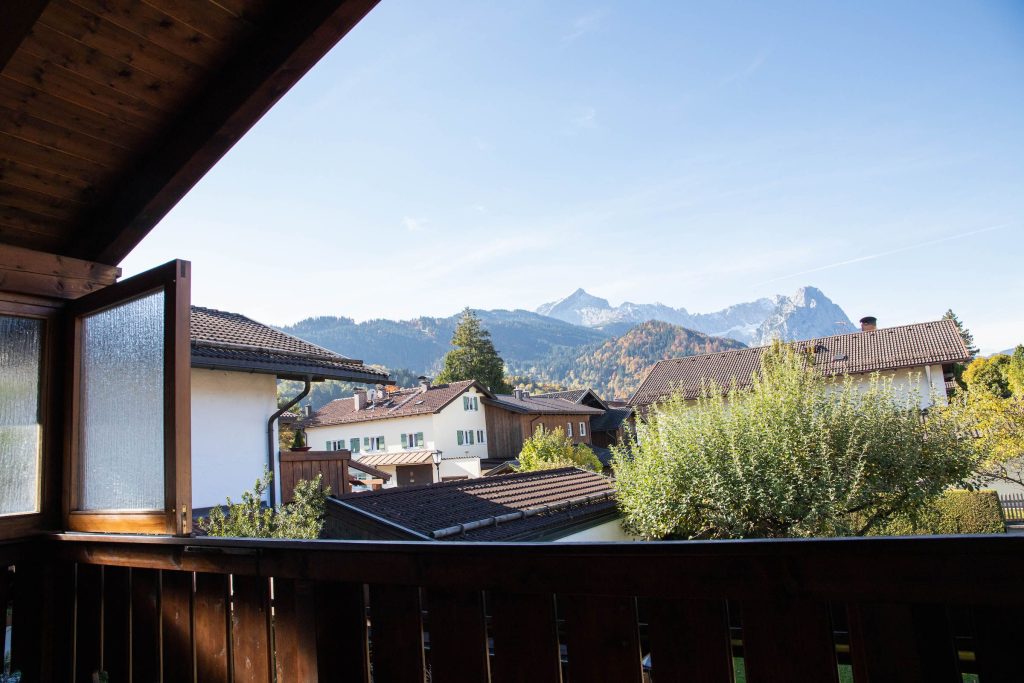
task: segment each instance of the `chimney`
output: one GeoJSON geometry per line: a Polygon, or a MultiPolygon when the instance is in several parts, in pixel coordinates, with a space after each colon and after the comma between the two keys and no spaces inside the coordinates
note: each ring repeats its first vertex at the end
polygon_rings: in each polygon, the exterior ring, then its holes
{"type": "Polygon", "coordinates": [[[424,376],[419,376],[418,379],[419,387],[424,391],[430,388],[430,381],[428,377],[424,376]]]}
{"type": "Polygon", "coordinates": [[[519,388],[515,388],[513,393],[514,397],[518,400],[522,400],[524,393],[523,389],[519,388]]]}
{"type": "Polygon", "coordinates": [[[872,316],[866,316],[861,318],[859,322],[861,323],[861,330],[866,332],[871,331],[875,331],[877,327],[877,319],[872,316]]]}
{"type": "Polygon", "coordinates": [[[367,393],[365,389],[356,389],[353,396],[355,409],[356,411],[361,410],[365,408],[367,404],[367,393]]]}
{"type": "Polygon", "coordinates": [[[313,411],[311,404],[307,403],[302,409],[302,416],[307,419],[312,417],[313,411]]]}

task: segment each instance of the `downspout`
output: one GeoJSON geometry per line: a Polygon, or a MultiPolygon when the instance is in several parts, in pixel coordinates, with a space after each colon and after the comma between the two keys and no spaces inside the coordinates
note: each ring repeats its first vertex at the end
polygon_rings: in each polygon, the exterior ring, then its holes
{"type": "Polygon", "coordinates": [[[276,446],[274,443],[274,424],[280,416],[298,403],[309,394],[311,387],[311,376],[307,376],[304,381],[305,382],[303,390],[293,399],[283,407],[278,410],[269,418],[267,428],[267,460],[268,468],[273,476],[273,482],[269,490],[270,508],[276,507],[276,489],[279,484],[276,466],[276,457],[275,459],[276,446]]]}

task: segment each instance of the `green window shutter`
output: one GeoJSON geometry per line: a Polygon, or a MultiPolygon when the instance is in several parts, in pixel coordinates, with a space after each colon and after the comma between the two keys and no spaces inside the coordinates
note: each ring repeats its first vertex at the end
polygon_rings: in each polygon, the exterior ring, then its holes
{"type": "Polygon", "coordinates": [[[382,450],[380,451],[386,450],[385,440],[383,436],[379,436],[381,437],[378,437],[378,450],[382,450]]]}
{"type": "Polygon", "coordinates": [[[370,450],[370,441],[369,437],[363,437],[363,442],[364,450],[370,450]]]}
{"type": "Polygon", "coordinates": [[[476,411],[479,411],[479,400],[477,397],[473,397],[473,404],[474,408],[472,408],[476,411]]]}
{"type": "Polygon", "coordinates": [[[416,446],[421,447],[424,445],[424,433],[420,432],[415,434],[415,440],[416,446]]]}
{"type": "Polygon", "coordinates": [[[351,438],[350,441],[350,449],[352,453],[358,453],[360,450],[360,442],[358,438],[351,438]]]}
{"type": "Polygon", "coordinates": [[[468,442],[469,446],[474,444],[474,434],[473,430],[467,430],[468,442]]]}
{"type": "Polygon", "coordinates": [[[404,433],[401,435],[402,447],[403,449],[409,447],[408,436],[409,435],[404,433]]]}
{"type": "Polygon", "coordinates": [[[464,443],[464,433],[462,430],[458,430],[457,433],[457,444],[459,445],[463,445],[464,443]]]}

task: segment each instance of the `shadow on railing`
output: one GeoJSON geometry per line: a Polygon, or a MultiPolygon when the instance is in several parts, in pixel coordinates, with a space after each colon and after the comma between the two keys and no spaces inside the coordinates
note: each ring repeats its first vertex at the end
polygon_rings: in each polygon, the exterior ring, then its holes
{"type": "Polygon", "coordinates": [[[371,681],[433,681],[625,681],[733,681],[734,667],[742,666],[746,681],[951,681],[976,671],[983,683],[1022,679],[1013,609],[1024,597],[1018,562],[1024,538],[1000,536],[607,544],[496,544],[233,540],[81,535],[62,535],[0,548],[0,605],[13,604],[12,664],[29,680],[90,681],[94,672],[108,671],[110,681],[371,681]]]}

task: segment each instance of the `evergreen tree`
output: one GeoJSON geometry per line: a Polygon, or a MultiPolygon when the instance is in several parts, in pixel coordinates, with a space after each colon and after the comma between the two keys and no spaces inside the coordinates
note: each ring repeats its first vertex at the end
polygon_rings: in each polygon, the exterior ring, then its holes
{"type": "Polygon", "coordinates": [[[972,359],[976,357],[980,350],[974,344],[974,338],[970,331],[966,328],[952,309],[948,309],[942,318],[952,320],[957,328],[962,339],[972,359]]]}
{"type": "Polygon", "coordinates": [[[451,342],[453,347],[444,358],[443,369],[435,381],[442,383],[471,379],[476,380],[495,393],[508,393],[512,390],[505,379],[504,362],[498,354],[490,338],[490,333],[483,327],[480,319],[471,310],[466,308],[455,330],[451,342]]]}

